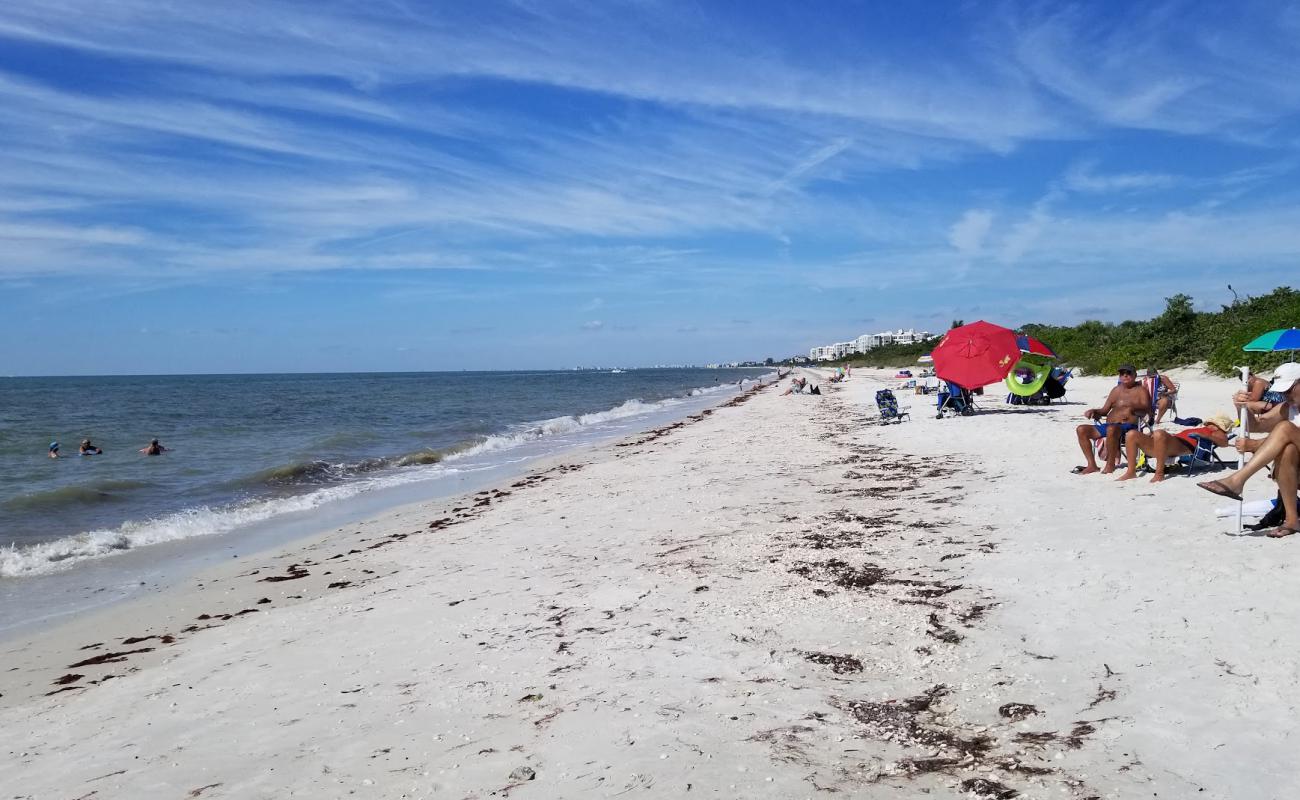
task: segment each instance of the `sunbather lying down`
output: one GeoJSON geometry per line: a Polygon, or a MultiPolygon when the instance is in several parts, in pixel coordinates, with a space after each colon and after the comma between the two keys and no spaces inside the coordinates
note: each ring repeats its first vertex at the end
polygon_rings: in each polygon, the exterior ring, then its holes
{"type": "Polygon", "coordinates": [[[1300,532],[1300,516],[1297,512],[1297,486],[1300,481],[1300,428],[1295,424],[1300,412],[1300,364],[1288,363],[1280,366],[1274,374],[1270,390],[1281,393],[1285,401],[1263,414],[1251,418],[1259,430],[1268,432],[1267,438],[1262,440],[1237,437],[1236,446],[1239,452],[1255,454],[1243,467],[1227,478],[1198,483],[1197,485],[1217,495],[1240,501],[1246,483],[1255,474],[1269,465],[1273,465],[1273,478],[1277,483],[1285,513],[1283,524],[1269,533],[1270,537],[1279,538],[1300,532]]]}
{"type": "Polygon", "coordinates": [[[1137,454],[1139,450],[1147,455],[1150,463],[1154,464],[1155,473],[1150,482],[1154,483],[1164,481],[1167,458],[1188,455],[1197,450],[1197,437],[1210,440],[1217,446],[1229,446],[1228,434],[1236,422],[1225,414],[1219,414],[1206,421],[1204,425],[1185,429],[1173,434],[1163,430],[1156,430],[1151,434],[1146,434],[1136,429],[1127,432],[1126,443],[1128,458],[1127,470],[1116,480],[1128,480],[1136,478],[1137,454]]]}

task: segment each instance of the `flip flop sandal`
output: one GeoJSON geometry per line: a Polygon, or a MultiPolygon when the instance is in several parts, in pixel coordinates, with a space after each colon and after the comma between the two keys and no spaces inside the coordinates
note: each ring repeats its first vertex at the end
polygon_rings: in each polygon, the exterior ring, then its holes
{"type": "Polygon", "coordinates": [[[1071,474],[1081,474],[1088,468],[1084,466],[1077,466],[1071,469],[1071,474]]]}
{"type": "Polygon", "coordinates": [[[1215,480],[1206,482],[1197,483],[1198,487],[1217,495],[1240,502],[1244,499],[1240,495],[1232,491],[1220,481],[1215,480]]]}

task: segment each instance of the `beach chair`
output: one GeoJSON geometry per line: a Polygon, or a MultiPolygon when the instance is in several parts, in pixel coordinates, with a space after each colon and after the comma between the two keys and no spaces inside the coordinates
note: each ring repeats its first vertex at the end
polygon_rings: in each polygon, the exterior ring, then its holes
{"type": "Polygon", "coordinates": [[[970,390],[950,382],[945,382],[937,394],[936,407],[937,411],[936,418],[941,420],[948,412],[954,415],[971,416],[974,412],[974,404],[970,390]]]}
{"type": "MultiPolygon", "coordinates": [[[[1196,443],[1194,451],[1189,454],[1170,457],[1166,462],[1166,471],[1173,468],[1180,472],[1190,475],[1200,470],[1228,468],[1228,466],[1217,453],[1217,446],[1211,439],[1195,434],[1190,434],[1196,443]]],[[[1137,469],[1145,473],[1154,472],[1154,466],[1144,453],[1140,453],[1137,469]]],[[[1236,435],[1230,435],[1227,440],[1231,443],[1236,435]]]]}
{"type": "MultiPolygon", "coordinates": [[[[1190,454],[1179,456],[1176,461],[1180,468],[1190,474],[1200,470],[1226,468],[1226,463],[1217,455],[1217,446],[1212,440],[1192,433],[1192,438],[1197,442],[1194,451],[1190,454]]],[[[1228,436],[1230,443],[1236,436],[1228,436]]]]}
{"type": "MultiPolygon", "coordinates": [[[[1172,384],[1177,388],[1176,384],[1157,374],[1152,377],[1144,377],[1142,383],[1147,390],[1151,398],[1151,406],[1149,415],[1144,423],[1144,430],[1154,429],[1158,411],[1159,393],[1166,384],[1172,384]]],[[[1177,418],[1178,414],[1176,398],[1178,393],[1174,392],[1170,398],[1170,411],[1171,418],[1177,418]]]]}
{"type": "Polygon", "coordinates": [[[875,397],[880,416],[881,424],[900,423],[906,418],[910,418],[909,411],[900,411],[896,397],[891,389],[882,389],[877,391],[875,397]]]}

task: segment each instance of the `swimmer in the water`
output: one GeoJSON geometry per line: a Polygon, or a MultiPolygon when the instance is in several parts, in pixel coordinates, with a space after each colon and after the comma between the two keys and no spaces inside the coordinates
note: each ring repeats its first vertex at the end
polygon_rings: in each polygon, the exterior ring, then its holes
{"type": "Polygon", "coordinates": [[[48,457],[54,459],[59,457],[59,443],[56,441],[50,443],[48,450],[48,457]]]}
{"type": "Polygon", "coordinates": [[[139,451],[143,454],[149,456],[156,456],[168,451],[165,447],[160,444],[159,440],[155,438],[151,441],[149,445],[139,451]]]}
{"type": "Polygon", "coordinates": [[[92,443],[90,439],[84,439],[80,445],[79,450],[80,455],[84,456],[97,455],[102,454],[102,449],[92,443]]]}

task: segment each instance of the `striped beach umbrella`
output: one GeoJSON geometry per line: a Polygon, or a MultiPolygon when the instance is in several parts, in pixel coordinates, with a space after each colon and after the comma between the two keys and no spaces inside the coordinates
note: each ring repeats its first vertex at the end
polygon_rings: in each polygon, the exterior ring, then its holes
{"type": "Polygon", "coordinates": [[[1249,352],[1268,352],[1300,350],[1300,329],[1294,328],[1273,330],[1260,336],[1243,346],[1243,350],[1249,352]]]}
{"type": "Polygon", "coordinates": [[[1017,335],[1017,343],[1022,353],[1034,355],[1044,356],[1051,359],[1058,359],[1057,354],[1046,344],[1035,338],[1022,333],[1017,335]]]}

